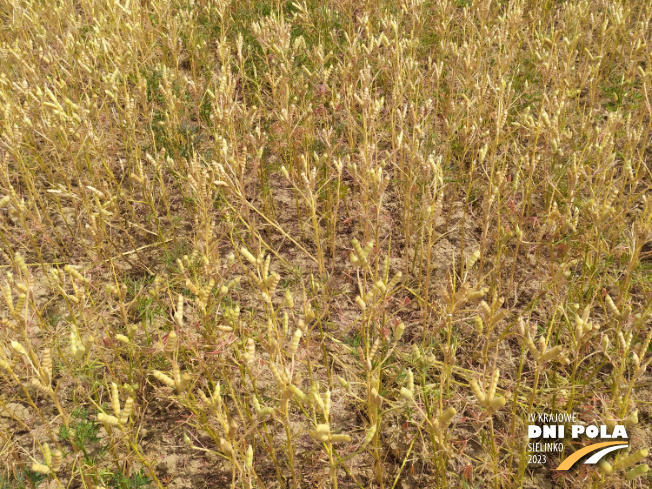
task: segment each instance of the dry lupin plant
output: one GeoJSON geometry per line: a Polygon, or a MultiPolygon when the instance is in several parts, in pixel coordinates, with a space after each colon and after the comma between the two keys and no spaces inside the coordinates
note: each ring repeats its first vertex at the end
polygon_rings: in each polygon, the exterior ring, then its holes
{"type": "Polygon", "coordinates": [[[540,412],[577,413],[610,426],[623,422],[631,434],[629,452],[608,455],[597,468],[567,472],[567,487],[647,487],[651,478],[648,466],[651,305],[652,176],[650,172],[650,2],[493,2],[481,1],[319,2],[64,0],[55,3],[6,0],[0,9],[0,244],[3,307],[0,314],[0,487],[173,487],[215,485],[227,487],[526,487],[554,477],[555,453],[549,465],[529,464],[524,438],[527,416],[540,412]]]}

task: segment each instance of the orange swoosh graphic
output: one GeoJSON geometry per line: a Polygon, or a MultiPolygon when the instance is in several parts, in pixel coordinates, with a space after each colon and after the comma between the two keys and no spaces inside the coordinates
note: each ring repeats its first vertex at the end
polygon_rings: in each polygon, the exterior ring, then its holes
{"type": "Polygon", "coordinates": [[[589,445],[575,452],[570,456],[565,459],[555,470],[562,471],[567,470],[571,468],[579,459],[586,455],[590,453],[606,447],[620,444],[624,443],[621,441],[617,441],[613,442],[603,442],[589,445]]]}

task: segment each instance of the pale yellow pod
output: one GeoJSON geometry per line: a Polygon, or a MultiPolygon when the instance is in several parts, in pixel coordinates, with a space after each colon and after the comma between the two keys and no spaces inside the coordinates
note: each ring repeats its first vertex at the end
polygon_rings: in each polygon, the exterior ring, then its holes
{"type": "Polygon", "coordinates": [[[485,394],[480,388],[477,382],[473,378],[470,382],[470,384],[471,388],[476,398],[479,402],[481,405],[485,406],[487,401],[485,394]]]}
{"type": "Polygon", "coordinates": [[[380,341],[379,338],[376,338],[373,343],[369,353],[369,359],[373,359],[377,352],[380,345],[380,341]]]}
{"type": "Polygon", "coordinates": [[[319,393],[316,385],[314,383],[311,387],[311,395],[316,404],[320,407],[323,412],[324,409],[324,402],[319,393]]]}
{"type": "Polygon", "coordinates": [[[48,467],[52,465],[52,454],[49,445],[45,442],[42,446],[42,452],[44,459],[45,463],[48,467]]]}
{"type": "Polygon", "coordinates": [[[299,388],[292,384],[288,384],[288,388],[296,397],[302,401],[306,401],[308,399],[307,398],[306,394],[302,392],[299,388]]]}
{"type": "Polygon", "coordinates": [[[421,361],[422,359],[421,351],[416,343],[412,343],[412,348],[411,346],[412,351],[412,355],[413,355],[415,360],[417,361],[421,361]]]}
{"type": "Polygon", "coordinates": [[[17,302],[14,308],[15,315],[20,315],[22,312],[26,302],[26,294],[22,293],[21,293],[18,298],[17,302]]]}
{"type": "Polygon", "coordinates": [[[326,421],[329,421],[330,417],[331,407],[331,393],[330,389],[328,389],[325,394],[324,399],[324,405],[323,407],[324,417],[326,421]]]}
{"type": "Polygon", "coordinates": [[[636,425],[639,422],[638,417],[638,410],[639,409],[635,410],[626,418],[625,422],[625,426],[629,428],[636,425]]]}
{"type": "Polygon", "coordinates": [[[52,452],[53,461],[52,459],[52,461],[51,468],[53,472],[57,472],[60,470],[63,458],[62,453],[60,450],[56,450],[52,452]]]}
{"type": "Polygon", "coordinates": [[[19,342],[15,341],[11,341],[11,346],[14,350],[20,354],[25,355],[27,355],[27,353],[25,349],[19,342]]]}
{"type": "Polygon", "coordinates": [[[50,474],[50,468],[46,465],[45,465],[38,463],[33,463],[31,467],[31,471],[41,474],[46,475],[50,474]]]}
{"type": "Polygon", "coordinates": [[[283,334],[286,335],[288,334],[289,324],[289,316],[287,312],[284,312],[282,324],[283,330],[283,334]]]}
{"type": "Polygon", "coordinates": [[[253,464],[253,449],[251,445],[249,445],[246,453],[245,460],[245,467],[250,470],[253,464]]]}
{"type": "Polygon", "coordinates": [[[324,434],[326,434],[330,433],[330,425],[327,423],[323,423],[321,424],[317,424],[316,429],[315,427],[316,432],[324,434]]]}
{"type": "Polygon", "coordinates": [[[499,379],[500,373],[499,369],[496,369],[492,374],[492,376],[488,391],[487,392],[487,397],[488,401],[490,401],[494,398],[497,387],[497,384],[499,379]]]}
{"type": "Polygon", "coordinates": [[[251,264],[255,266],[257,262],[256,258],[244,247],[242,247],[240,251],[241,251],[241,253],[251,264]]]}
{"type": "Polygon", "coordinates": [[[394,341],[400,341],[403,335],[405,329],[405,325],[402,321],[395,327],[394,334],[394,341]]]}
{"type": "Polygon", "coordinates": [[[605,303],[609,312],[618,318],[620,318],[621,314],[617,307],[613,301],[610,295],[607,294],[605,297],[605,303]]]}
{"type": "Polygon", "coordinates": [[[113,381],[111,384],[111,402],[112,406],[115,416],[119,417],[120,415],[120,404],[118,386],[113,381]]]}
{"type": "Polygon", "coordinates": [[[474,319],[474,328],[477,333],[480,334],[483,332],[484,326],[482,319],[479,315],[476,315],[474,319]]]}
{"type": "Polygon", "coordinates": [[[131,342],[131,340],[126,336],[121,334],[117,334],[116,333],[115,338],[119,341],[126,344],[130,344],[131,342]]]}
{"type": "Polygon", "coordinates": [[[330,441],[334,443],[345,442],[350,442],[352,438],[348,435],[342,434],[338,434],[336,435],[331,435],[330,437],[330,441]]]}
{"type": "Polygon", "coordinates": [[[269,363],[270,370],[271,370],[273,375],[280,387],[284,389],[286,384],[285,380],[280,372],[273,363],[269,363]]]}
{"type": "Polygon", "coordinates": [[[407,401],[409,401],[413,400],[413,392],[409,390],[404,387],[403,386],[400,390],[400,393],[401,397],[407,401]]]}
{"type": "Polygon", "coordinates": [[[281,277],[280,276],[277,272],[272,272],[272,273],[268,278],[266,281],[266,284],[268,288],[269,292],[269,294],[273,294],[275,291],[277,286],[280,281],[281,277]]]}
{"type": "Polygon", "coordinates": [[[614,471],[613,466],[603,459],[598,464],[598,465],[600,469],[604,474],[609,475],[613,474],[614,471]]]}
{"type": "Polygon", "coordinates": [[[40,391],[45,394],[49,394],[50,392],[50,388],[41,382],[38,378],[34,377],[30,379],[30,384],[34,387],[40,391]]]}
{"type": "Polygon", "coordinates": [[[179,327],[183,327],[184,305],[184,300],[183,295],[179,294],[178,296],[177,303],[177,308],[175,314],[175,320],[179,327]]]}
{"type": "Polygon", "coordinates": [[[255,361],[255,343],[252,338],[248,338],[246,345],[246,351],[244,355],[244,359],[246,363],[249,367],[252,367],[255,361]]]}
{"type": "Polygon", "coordinates": [[[174,352],[176,350],[178,338],[176,333],[173,329],[168,335],[168,337],[164,348],[164,352],[169,354],[174,352]]]}
{"type": "Polygon", "coordinates": [[[439,424],[442,429],[444,429],[449,425],[456,413],[455,409],[451,407],[449,407],[439,418],[439,424]]]}
{"type": "Polygon", "coordinates": [[[299,346],[299,343],[303,333],[300,329],[298,329],[294,332],[290,347],[291,354],[294,355],[296,354],[299,346]]]}
{"type": "Polygon", "coordinates": [[[305,314],[304,312],[306,322],[309,323],[314,319],[315,319],[315,314],[313,309],[312,309],[310,304],[306,304],[305,314]]]}
{"type": "Polygon", "coordinates": [[[98,421],[105,423],[112,426],[116,426],[120,423],[119,422],[118,418],[108,415],[104,413],[99,413],[97,416],[98,421]]]}
{"type": "Polygon", "coordinates": [[[609,338],[606,334],[602,337],[602,341],[600,341],[600,346],[602,346],[602,350],[606,352],[609,347],[609,338]]]}
{"type": "Polygon", "coordinates": [[[556,359],[562,353],[563,349],[562,345],[558,345],[548,351],[539,357],[539,363],[543,363],[548,361],[552,361],[556,359]]]}
{"type": "Polygon", "coordinates": [[[623,469],[630,467],[636,464],[648,456],[648,450],[642,449],[630,454],[625,457],[618,460],[617,465],[618,468],[623,469]]]}
{"type": "Polygon", "coordinates": [[[43,352],[41,362],[41,367],[43,376],[43,380],[45,384],[49,385],[51,381],[52,375],[52,367],[51,350],[46,348],[43,352]]]}
{"type": "Polygon", "coordinates": [[[639,477],[644,475],[649,471],[649,467],[647,464],[643,464],[636,467],[630,470],[626,473],[626,480],[632,480],[639,477]]]}
{"type": "Polygon", "coordinates": [[[188,447],[192,447],[193,445],[192,441],[186,432],[184,432],[183,437],[184,442],[188,447]]]}
{"type": "Polygon", "coordinates": [[[328,441],[329,437],[329,435],[328,434],[320,433],[315,430],[309,430],[308,435],[309,433],[309,436],[317,441],[324,442],[328,441]]]}
{"type": "Polygon", "coordinates": [[[505,406],[506,402],[506,399],[502,396],[496,396],[491,400],[489,404],[490,408],[494,411],[498,410],[505,406]]]}
{"type": "Polygon", "coordinates": [[[373,439],[376,433],[377,429],[377,425],[373,424],[369,429],[367,432],[362,444],[362,446],[365,446],[370,443],[373,439]]]}
{"type": "Polygon", "coordinates": [[[128,397],[123,408],[120,419],[120,424],[125,425],[128,423],[130,415],[133,409],[134,400],[130,397],[128,397]]]}
{"type": "Polygon", "coordinates": [[[158,380],[169,387],[175,387],[175,382],[169,377],[165,374],[155,369],[152,373],[153,376],[158,380]]]}

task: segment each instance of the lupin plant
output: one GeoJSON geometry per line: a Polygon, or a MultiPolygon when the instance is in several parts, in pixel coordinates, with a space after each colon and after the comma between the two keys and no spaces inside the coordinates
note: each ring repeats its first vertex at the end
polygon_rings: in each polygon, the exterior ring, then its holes
{"type": "Polygon", "coordinates": [[[370,2],[103,1],[11,2],[0,7],[0,291],[0,485],[104,488],[211,484],[227,487],[527,487],[551,478],[562,454],[548,453],[548,464],[531,464],[523,441],[529,416],[553,411],[628,429],[630,448],[565,474],[566,485],[596,488],[645,486],[650,477],[647,441],[650,413],[645,394],[650,384],[652,293],[649,277],[652,210],[650,161],[652,61],[649,38],[650,1],[488,2],[407,0],[370,2]]]}

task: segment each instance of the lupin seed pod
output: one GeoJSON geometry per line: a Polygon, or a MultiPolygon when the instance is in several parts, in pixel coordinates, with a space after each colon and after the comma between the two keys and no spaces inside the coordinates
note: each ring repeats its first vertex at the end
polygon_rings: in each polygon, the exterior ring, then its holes
{"type": "Polygon", "coordinates": [[[634,410],[625,420],[625,426],[629,428],[633,427],[634,426],[639,423],[638,416],[638,410],[634,410]]]}
{"type": "Polygon", "coordinates": [[[157,370],[153,370],[152,374],[155,378],[164,384],[169,387],[175,387],[175,383],[173,379],[172,379],[164,373],[157,370]]]}
{"type": "Polygon", "coordinates": [[[490,402],[495,396],[496,391],[500,373],[499,369],[495,369],[493,373],[492,372],[492,376],[489,388],[487,392],[487,398],[490,402]]]}
{"type": "Polygon", "coordinates": [[[377,424],[373,424],[369,429],[367,432],[362,444],[362,448],[363,447],[369,444],[373,439],[376,433],[377,429],[377,424]]]}
{"type": "Polygon", "coordinates": [[[299,345],[299,343],[303,333],[300,329],[298,329],[294,332],[293,337],[291,342],[290,349],[291,355],[295,355],[297,352],[299,345]]]}
{"type": "Polygon", "coordinates": [[[489,402],[489,406],[490,410],[495,411],[499,410],[500,409],[505,406],[506,402],[506,399],[502,396],[496,396],[489,402]]]}
{"type": "Polygon", "coordinates": [[[41,392],[45,394],[49,394],[50,392],[51,387],[46,386],[46,385],[37,378],[33,377],[30,381],[30,384],[35,388],[41,392]]]}
{"type": "Polygon", "coordinates": [[[281,388],[285,389],[286,383],[281,373],[276,367],[273,363],[269,363],[270,369],[271,370],[274,377],[281,388]]]}
{"type": "Polygon", "coordinates": [[[474,319],[474,328],[477,333],[480,334],[483,332],[484,326],[482,319],[479,315],[476,315],[474,319]]]}
{"type": "Polygon", "coordinates": [[[449,407],[439,418],[438,423],[439,421],[439,428],[444,429],[449,425],[456,413],[455,409],[451,407],[449,407]]]}
{"type": "Polygon", "coordinates": [[[173,329],[168,335],[166,343],[164,348],[164,352],[168,354],[173,354],[176,349],[178,341],[178,337],[175,331],[173,329]]]}
{"type": "Polygon", "coordinates": [[[649,471],[649,467],[647,464],[643,464],[636,467],[632,469],[627,472],[625,478],[629,481],[644,475],[645,474],[649,471]]]}
{"type": "Polygon", "coordinates": [[[115,336],[116,340],[126,344],[130,344],[131,342],[131,340],[127,336],[120,334],[116,334],[115,336]]]}
{"type": "Polygon", "coordinates": [[[351,437],[349,435],[341,434],[335,434],[337,435],[332,435],[330,436],[330,440],[332,443],[349,442],[351,441],[351,437]]]}
{"type": "Polygon", "coordinates": [[[400,390],[400,396],[407,401],[409,401],[413,400],[413,392],[404,387],[403,386],[400,390]]]}
{"type": "Polygon", "coordinates": [[[112,426],[116,426],[120,423],[119,422],[118,418],[108,415],[104,413],[99,413],[97,416],[98,421],[105,423],[112,426]]]}
{"type": "Polygon", "coordinates": [[[268,288],[270,294],[274,293],[279,282],[281,278],[279,274],[276,272],[272,272],[272,274],[267,277],[266,281],[266,285],[268,288]]]}
{"type": "Polygon", "coordinates": [[[245,466],[247,469],[251,469],[253,464],[253,449],[251,445],[249,445],[246,453],[245,462],[245,466]]]}
{"type": "Polygon", "coordinates": [[[398,342],[399,341],[400,341],[404,332],[405,328],[405,323],[401,322],[395,327],[394,334],[394,341],[398,342]]]}
{"type": "Polygon", "coordinates": [[[256,258],[250,253],[248,249],[243,246],[244,247],[240,248],[240,253],[246,258],[248,262],[255,266],[257,263],[256,258]]]}
{"type": "Polygon", "coordinates": [[[284,335],[286,335],[288,334],[289,322],[289,316],[286,311],[285,313],[284,311],[282,326],[284,335]]]}
{"type": "Polygon", "coordinates": [[[373,343],[369,353],[369,359],[373,359],[375,356],[378,350],[380,343],[379,339],[377,338],[376,338],[373,343]]]}
{"type": "Polygon", "coordinates": [[[609,312],[614,316],[619,319],[621,316],[621,314],[617,307],[613,301],[610,295],[607,294],[605,297],[605,303],[609,312]]]}
{"type": "Polygon", "coordinates": [[[27,355],[27,353],[25,349],[19,342],[15,341],[11,341],[11,347],[18,353],[22,355],[27,355]]]}
{"type": "Polygon", "coordinates": [[[600,469],[604,474],[609,475],[613,474],[614,470],[612,465],[603,459],[598,464],[598,465],[600,469]]]}
{"type": "Polygon", "coordinates": [[[111,400],[112,408],[116,417],[120,417],[120,404],[118,387],[116,383],[112,382],[111,387],[111,400]]]}
{"type": "Polygon", "coordinates": [[[648,450],[642,449],[628,455],[622,458],[617,459],[615,463],[616,468],[621,469],[625,469],[632,466],[636,464],[648,456],[648,450]]]}
{"type": "Polygon", "coordinates": [[[421,351],[416,343],[413,343],[412,346],[412,354],[414,358],[415,362],[420,362],[422,359],[421,351]]]}
{"type": "Polygon", "coordinates": [[[328,389],[325,394],[324,399],[324,404],[323,408],[324,416],[325,420],[328,422],[330,418],[331,406],[331,393],[330,389],[328,389]]]}
{"type": "Polygon", "coordinates": [[[312,398],[322,411],[324,410],[324,402],[319,393],[316,384],[312,384],[311,389],[311,394],[310,394],[312,398]]]}
{"type": "Polygon", "coordinates": [[[296,397],[301,401],[304,402],[308,399],[307,398],[306,394],[302,392],[299,388],[294,385],[290,383],[289,385],[288,383],[288,388],[294,395],[296,397]]]}
{"type": "Polygon", "coordinates": [[[131,397],[128,397],[126,401],[122,410],[120,420],[120,424],[125,425],[128,423],[131,412],[132,412],[134,401],[131,397]]]}
{"type": "Polygon", "coordinates": [[[245,354],[243,355],[245,362],[250,369],[255,361],[255,341],[250,337],[247,341],[245,354]]]}
{"type": "Polygon", "coordinates": [[[42,446],[42,452],[45,463],[48,467],[52,465],[52,454],[49,445],[45,442],[42,446]]]}
{"type": "Polygon", "coordinates": [[[60,470],[62,464],[63,456],[61,451],[59,450],[54,450],[52,453],[52,462],[51,467],[52,471],[56,473],[60,470]]]}
{"type": "Polygon", "coordinates": [[[26,302],[26,295],[25,293],[21,293],[18,298],[17,302],[14,308],[14,315],[17,316],[21,315],[26,302]]]}
{"type": "Polygon", "coordinates": [[[43,475],[47,475],[50,474],[51,469],[46,465],[38,463],[33,463],[31,467],[32,471],[43,475]]]}
{"type": "Polygon", "coordinates": [[[175,321],[180,328],[184,327],[183,326],[184,304],[184,299],[183,297],[180,293],[178,296],[177,303],[177,307],[174,318],[175,318],[175,321]]]}
{"type": "Polygon", "coordinates": [[[486,402],[487,402],[485,393],[481,390],[477,382],[473,378],[470,382],[470,385],[475,396],[478,401],[481,405],[486,406],[486,402]]]}
{"type": "Polygon", "coordinates": [[[348,392],[352,391],[351,390],[351,386],[349,382],[345,379],[342,377],[338,375],[337,378],[338,381],[341,386],[348,392]]]}
{"type": "Polygon", "coordinates": [[[52,367],[51,350],[46,348],[43,352],[41,362],[41,366],[43,381],[47,386],[51,383],[52,373],[52,367]]]}

